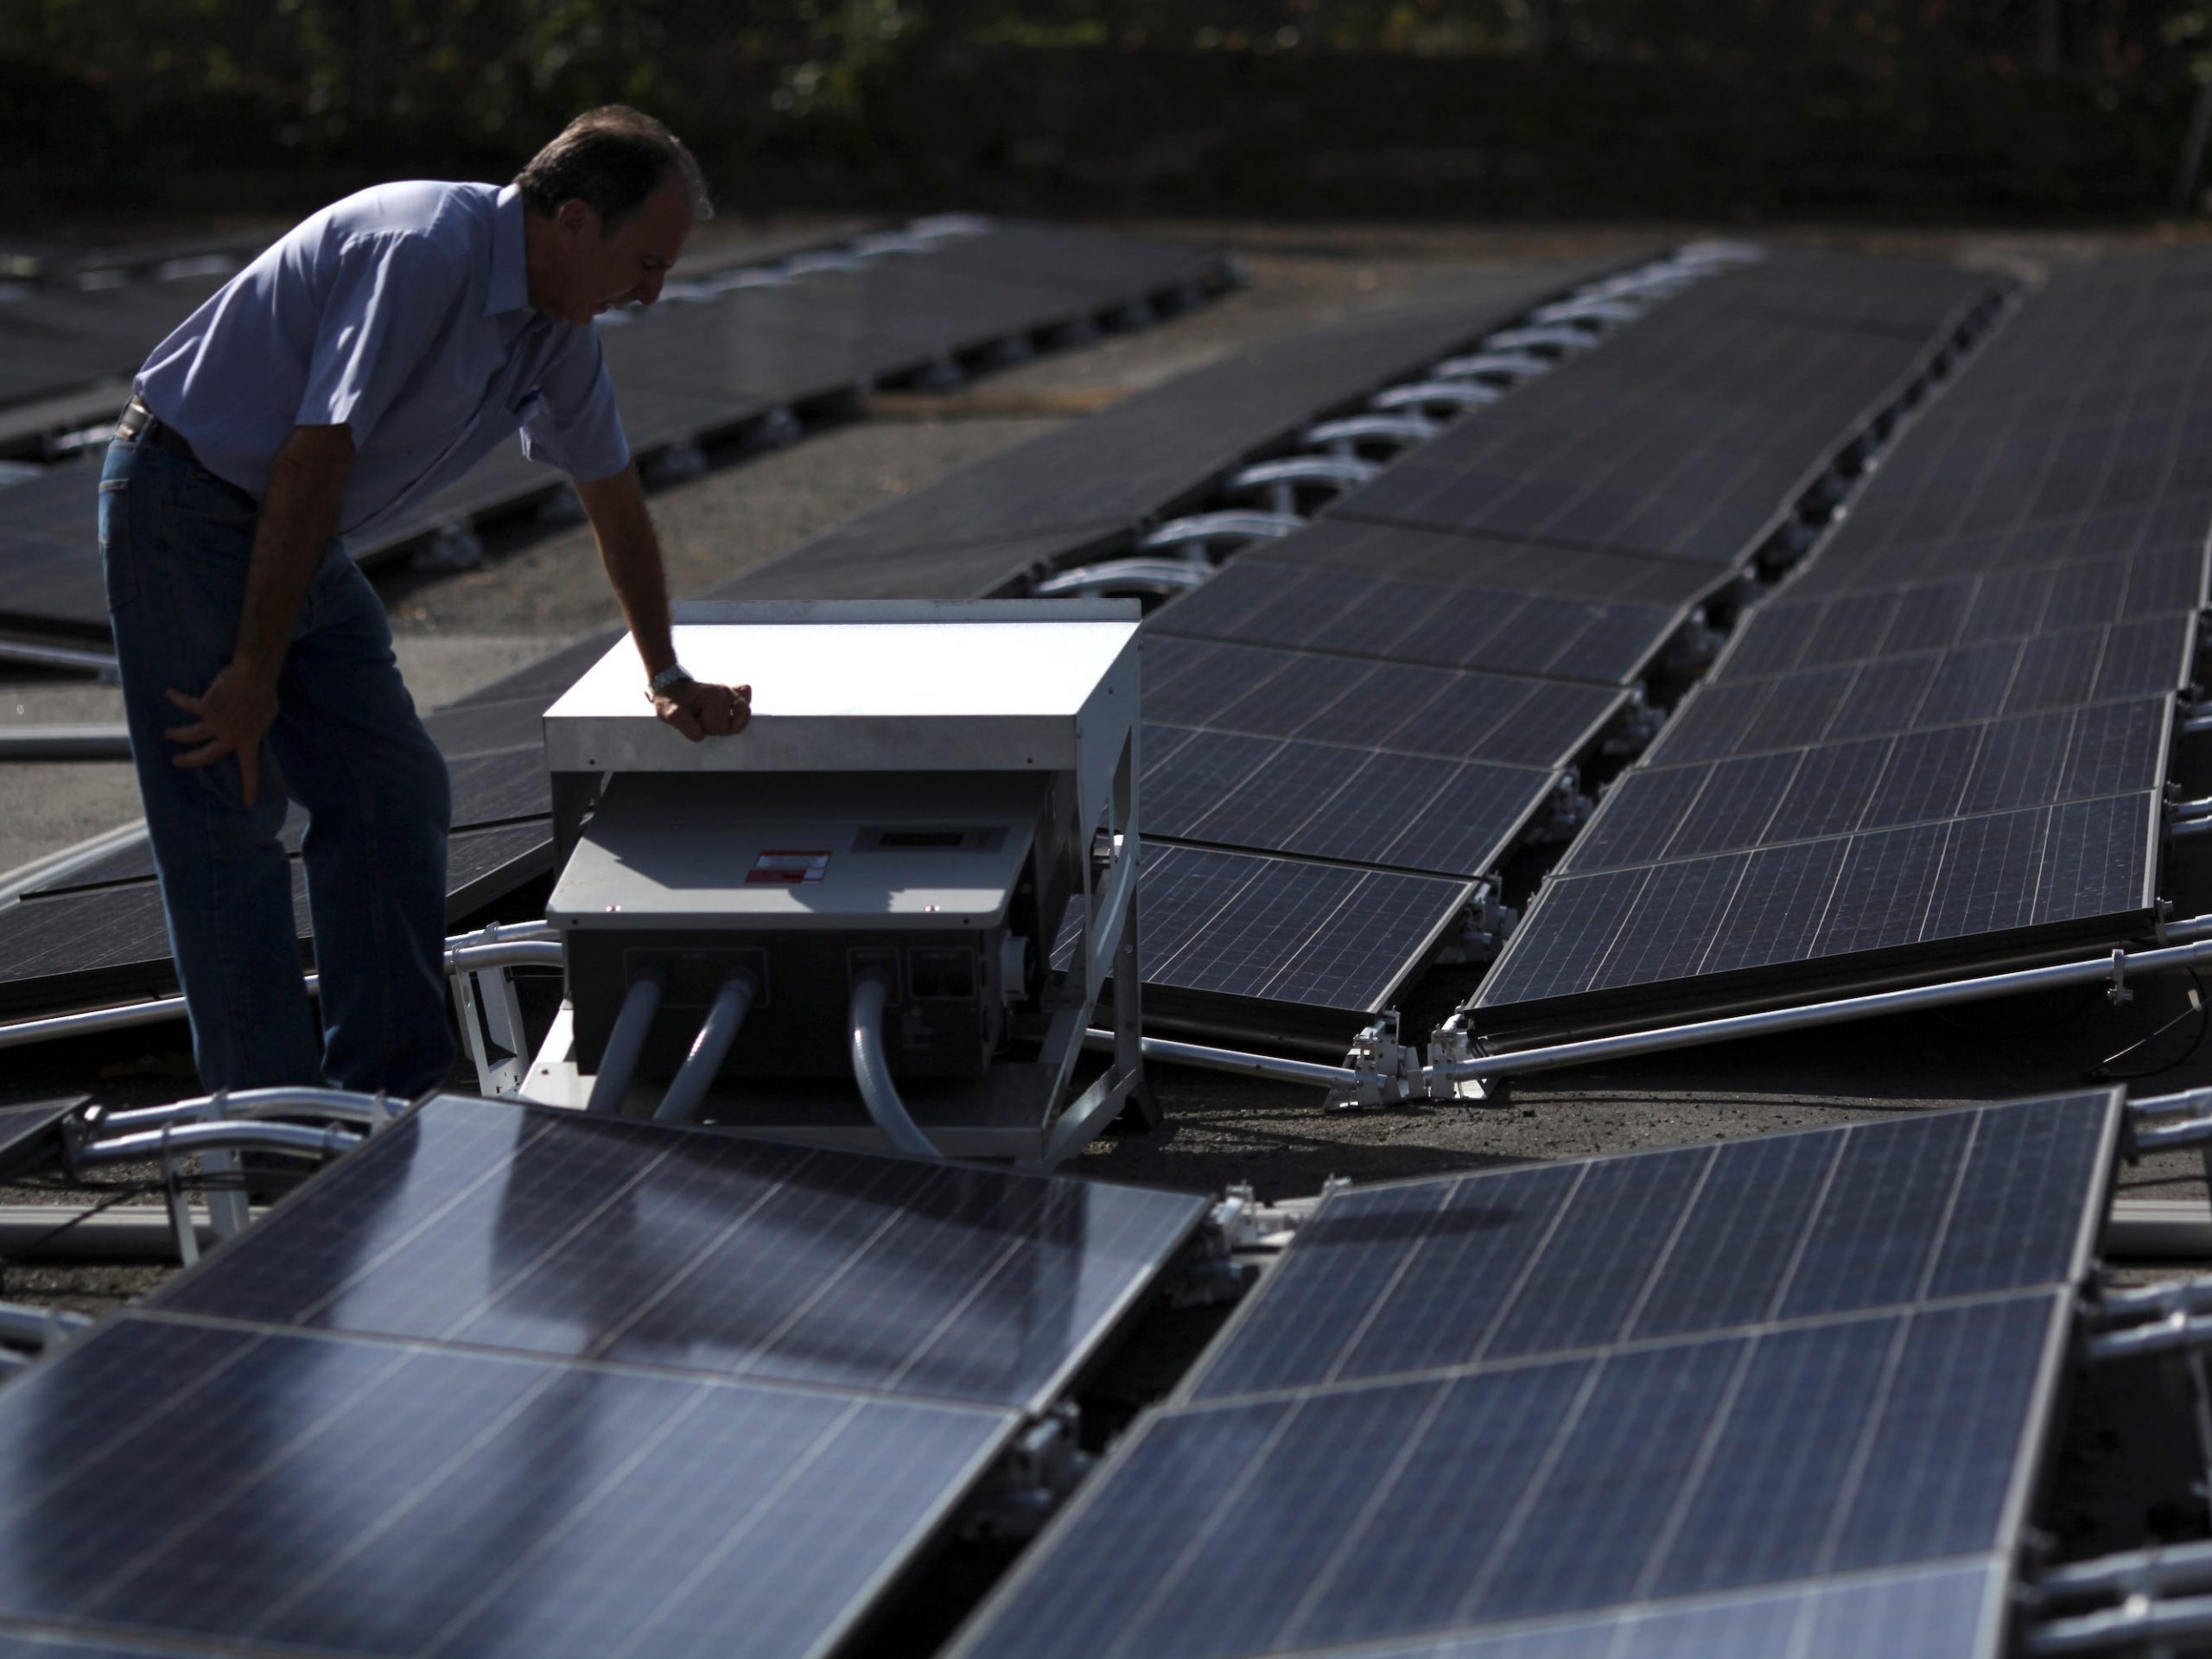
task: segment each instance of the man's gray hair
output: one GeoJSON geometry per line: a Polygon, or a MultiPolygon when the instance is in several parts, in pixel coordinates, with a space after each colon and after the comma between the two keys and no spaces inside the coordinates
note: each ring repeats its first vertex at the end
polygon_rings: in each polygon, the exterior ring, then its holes
{"type": "Polygon", "coordinates": [[[514,181],[528,208],[549,217],[567,200],[582,200],[598,213],[604,234],[611,235],[672,178],[681,181],[696,219],[711,218],[714,209],[701,169],[689,149],[661,123],[629,106],[615,105],[590,111],[575,118],[522,169],[514,181]]]}

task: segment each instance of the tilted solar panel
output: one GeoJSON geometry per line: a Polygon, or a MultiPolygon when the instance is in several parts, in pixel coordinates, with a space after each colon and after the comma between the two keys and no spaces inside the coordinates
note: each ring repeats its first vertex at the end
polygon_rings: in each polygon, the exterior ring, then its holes
{"type": "Polygon", "coordinates": [[[1488,874],[1531,825],[1561,781],[1556,774],[1541,771],[1148,724],[1143,737],[1142,820],[1148,837],[1299,855],[1394,868],[1465,875],[1488,874]]]}
{"type": "Polygon", "coordinates": [[[2120,1096],[2106,1090],[1698,1146],[1351,1189],[1330,1198],[1182,1386],[1178,1399],[1191,1403],[1423,1373],[2074,1282],[2088,1272],[2114,1154],[2120,1096]]]}
{"type": "Polygon", "coordinates": [[[2120,1094],[2109,1090],[1838,1129],[1349,1192],[1331,1198],[1217,1343],[1184,1397],[1142,1423],[978,1614],[953,1650],[957,1657],[1163,1655],[1195,1659],[1349,1652],[1402,1659],[1640,1659],[1787,1653],[1834,1659],[1927,1654],[1995,1659],[2007,1620],[2004,1590],[2050,1420],[2072,1295],[2107,1195],[2120,1094]]]}
{"type": "Polygon", "coordinates": [[[1688,619],[1686,608],[1524,594],[1466,582],[1443,583],[1274,563],[1264,550],[1244,554],[1192,594],[1175,599],[1158,613],[1151,626],[1161,632],[1291,647],[1392,662],[1482,670],[1612,685],[1635,681],[1688,619]]]}
{"type": "Polygon", "coordinates": [[[823,1653],[847,1633],[1018,1427],[1016,1413],[410,1344],[219,1326],[130,1313],[115,1319],[0,1393],[0,1457],[13,1470],[0,1567],[0,1629],[25,1626],[272,1654],[409,1656],[454,1651],[532,1658],[725,1655],[736,1630],[751,1653],[823,1653]],[[163,1379],[149,1404],[146,1377],[163,1379]]]}
{"type": "Polygon", "coordinates": [[[1548,770],[1564,767],[1586,751],[1628,704],[1625,691],[1591,684],[1336,658],[1318,653],[1181,638],[1147,630],[1143,640],[1145,714],[1149,721],[1204,730],[1289,738],[1548,770]]]}
{"type": "Polygon", "coordinates": [[[434,1100],[318,1183],[314,1202],[289,1207],[156,1298],[163,1310],[258,1324],[393,1337],[780,1382],[1042,1409],[1096,1349],[1205,1214],[1202,1198],[1096,1183],[772,1144],[454,1098],[434,1100]]]}
{"type": "MultiPolygon", "coordinates": [[[[1385,1007],[1464,914],[1475,890],[1465,880],[1148,841],[1144,846],[1139,899],[1146,1025],[1256,1033],[1320,1046],[1338,1046],[1385,1007]]],[[[1056,943],[1056,964],[1065,966],[1071,953],[1072,929],[1056,943]]]]}

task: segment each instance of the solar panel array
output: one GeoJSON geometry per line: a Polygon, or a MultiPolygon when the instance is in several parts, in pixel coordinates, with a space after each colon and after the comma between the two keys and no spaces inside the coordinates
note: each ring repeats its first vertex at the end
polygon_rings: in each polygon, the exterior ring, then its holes
{"type": "Polygon", "coordinates": [[[138,1311],[117,1318],[0,1393],[0,1460],[11,1469],[0,1515],[0,1631],[128,1645],[136,1637],[277,1654],[721,1655],[828,1652],[880,1602],[1036,1406],[1056,1395],[1198,1224],[1205,1200],[1140,1189],[817,1151],[444,1096],[427,1103],[138,1311]]]}
{"type": "Polygon", "coordinates": [[[1170,1402],[1135,1431],[969,1625],[957,1656],[1222,1659],[1293,1653],[1549,1659],[1791,1654],[1794,1659],[1994,1659],[2005,1635],[2008,1576],[2048,1429],[2075,1282],[2087,1269],[2107,1191],[2121,1093],[2103,1091],[1726,1143],[1351,1190],[1328,1198],[1170,1402]]]}
{"type": "Polygon", "coordinates": [[[2175,692],[2188,683],[2206,586],[2212,474],[2202,474],[2198,429],[2212,420],[2212,381],[2196,332],[2212,312],[2202,257],[2062,274],[2027,302],[1900,435],[1827,542],[1776,597],[1752,613],[1712,672],[1615,790],[1552,878],[1471,1005],[1481,1029],[1502,1042],[1812,994],[2123,943],[2152,924],[2175,692]]]}
{"type": "MultiPolygon", "coordinates": [[[[1351,321],[1234,357],[969,468],[758,569],[695,598],[973,596],[1004,582],[1024,563],[1108,531],[1121,537],[1211,488],[1224,471],[1320,414],[1357,399],[1527,309],[1590,268],[1574,267],[1473,278],[1448,302],[1351,321]],[[1078,468],[1095,492],[1078,510],[1059,488],[1078,468]]],[[[1330,696],[1255,701],[1222,730],[1363,744],[1379,719],[1404,728],[1393,748],[1411,756],[1525,767],[1541,782],[1554,744],[1586,741],[1621,694],[1592,685],[1569,687],[1537,722],[1527,696],[1533,682],[1438,670],[1329,664],[1330,696]]],[[[552,855],[539,716],[616,636],[610,631],[591,635],[429,715],[428,724],[454,770],[454,919],[546,869],[552,855]],[[494,850],[506,861],[482,868],[494,850]]],[[[51,881],[0,913],[0,1009],[24,1012],[171,988],[175,982],[157,898],[142,852],[51,881]]],[[[1013,226],[997,232],[1014,266],[1071,256],[1058,279],[1090,303],[1110,283],[1160,277],[1158,268],[1095,270],[1071,257],[1103,245],[1073,233],[1013,226]]],[[[1366,887],[1431,907],[1392,938],[1418,943],[1434,938],[1465,900],[1465,881],[1395,872],[1366,887]]],[[[1296,890],[1305,879],[1287,859],[1250,858],[1247,882],[1210,889],[1239,915],[1281,882],[1296,890]]],[[[1218,652],[1190,689],[1217,712],[1207,676],[1250,671],[1218,652]]],[[[985,243],[971,238],[923,257],[981,258],[985,243]]],[[[1306,658],[1263,650],[1250,654],[1279,672],[1294,672],[1306,658]]],[[[1344,1012],[1354,1019],[1388,987],[1367,985],[1344,1012]]],[[[1352,924],[1309,918],[1317,937],[1342,938],[1352,924]]],[[[1162,639],[1148,648],[1147,681],[1165,675],[1162,639]]],[[[1172,702],[1147,705],[1155,716],[1185,719],[1172,702]]],[[[1135,261],[1150,245],[1113,242],[1135,261]]],[[[670,302],[650,327],[679,315],[670,302]]],[[[285,831],[296,848],[302,823],[285,831]]]]}
{"type": "MultiPolygon", "coordinates": [[[[675,284],[664,303],[645,312],[612,314],[600,334],[632,449],[642,456],[676,443],[738,429],[773,410],[813,407],[931,367],[954,368],[991,348],[1022,350],[1054,330],[1185,299],[1227,279],[1221,257],[1210,252],[1100,232],[1010,224],[949,239],[927,251],[883,254],[847,268],[811,268],[782,285],[675,284]]],[[[46,631],[103,635],[107,624],[90,506],[93,479],[72,465],[0,493],[0,621],[46,631]]],[[[532,499],[560,486],[560,476],[504,445],[463,479],[349,548],[356,558],[370,563],[438,530],[532,499]]],[[[62,296],[37,294],[0,308],[0,341],[16,323],[62,303],[119,313],[108,376],[129,377],[152,346],[220,281],[62,296]]],[[[0,404],[15,382],[0,376],[0,404]]]]}
{"type": "MultiPolygon", "coordinates": [[[[1570,777],[1709,599],[1734,579],[1798,494],[1904,393],[1933,354],[1988,302],[1980,278],[1942,269],[1793,254],[1706,279],[1656,305],[1630,326],[1407,452],[1313,524],[1238,554],[1195,593],[1173,599],[1147,622],[1146,772],[1141,819],[1148,841],[1355,865],[1381,871],[1482,878],[1494,874],[1572,785],[1570,777]]],[[[1148,1020],[1243,1029],[1265,972],[1244,946],[1243,922],[1202,889],[1194,952],[1178,922],[1177,950],[1157,944],[1160,910],[1194,901],[1147,891],[1144,959],[1148,1020]]],[[[1314,1016],[1372,1013],[1388,1005],[1423,958],[1357,959],[1377,970],[1353,1000],[1285,1007],[1271,1014],[1277,1030],[1302,1039],[1320,1035],[1314,1016]]],[[[1373,938],[1433,945],[1442,928],[1394,929],[1379,917],[1373,938]]],[[[1307,924],[1320,915],[1287,889],[1274,901],[1307,924]]]]}

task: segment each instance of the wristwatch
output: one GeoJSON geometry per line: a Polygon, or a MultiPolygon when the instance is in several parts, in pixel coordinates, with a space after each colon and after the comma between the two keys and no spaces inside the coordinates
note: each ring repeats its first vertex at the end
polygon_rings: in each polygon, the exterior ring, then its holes
{"type": "Polygon", "coordinates": [[[649,702],[693,682],[694,677],[679,663],[675,663],[651,677],[645,695],[649,702]]]}

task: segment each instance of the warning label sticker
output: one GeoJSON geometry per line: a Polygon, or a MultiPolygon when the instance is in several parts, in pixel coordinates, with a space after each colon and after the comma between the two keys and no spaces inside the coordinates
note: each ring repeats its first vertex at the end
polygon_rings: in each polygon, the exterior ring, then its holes
{"type": "Polygon", "coordinates": [[[761,852],[744,879],[747,885],[796,885],[823,880],[831,855],[828,849],[770,849],[761,852]]]}

